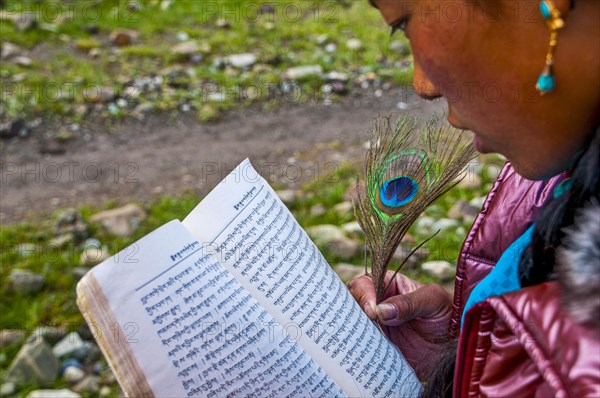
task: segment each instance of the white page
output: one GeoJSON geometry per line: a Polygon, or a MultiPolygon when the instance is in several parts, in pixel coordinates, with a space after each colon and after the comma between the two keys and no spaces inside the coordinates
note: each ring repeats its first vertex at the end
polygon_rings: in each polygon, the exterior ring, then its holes
{"type": "Polygon", "coordinates": [[[333,381],[275,321],[218,261],[204,249],[179,221],[172,221],[143,238],[130,247],[92,270],[124,334],[121,338],[126,338],[154,394],[159,397],[214,396],[339,396],[344,394],[333,381]]]}
{"type": "Polygon", "coordinates": [[[318,250],[275,193],[246,159],[193,210],[183,223],[200,242],[211,247],[212,252],[285,329],[350,396],[419,396],[421,385],[401,353],[377,329],[361,310],[344,285],[327,264],[318,250]]]}

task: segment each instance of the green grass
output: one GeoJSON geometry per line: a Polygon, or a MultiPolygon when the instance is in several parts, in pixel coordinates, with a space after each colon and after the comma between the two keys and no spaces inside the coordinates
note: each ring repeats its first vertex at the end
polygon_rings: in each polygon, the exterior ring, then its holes
{"type": "MultiPolygon", "coordinates": [[[[84,0],[73,2],[57,2],[53,0],[12,0],[5,3],[4,11],[15,16],[22,11],[34,12],[38,19],[38,26],[24,32],[17,31],[11,21],[0,21],[1,40],[11,42],[30,50],[35,63],[30,67],[20,67],[4,61],[0,67],[0,77],[4,86],[14,88],[17,94],[4,101],[0,108],[0,113],[12,118],[37,115],[48,117],[56,115],[76,121],[78,106],[86,103],[81,94],[89,85],[108,86],[120,93],[127,82],[135,78],[159,74],[166,68],[180,68],[191,75],[190,87],[170,90],[167,82],[163,82],[161,95],[143,95],[127,104],[125,115],[140,102],[153,102],[156,109],[177,112],[178,106],[184,103],[193,104],[200,120],[214,120],[222,110],[255,102],[276,102],[281,98],[267,95],[268,88],[280,85],[282,73],[289,67],[314,64],[321,65],[324,71],[342,71],[355,77],[362,71],[381,72],[382,79],[395,83],[406,83],[412,79],[412,67],[399,68],[394,65],[411,57],[391,52],[389,31],[378,12],[365,1],[340,2],[336,1],[295,0],[283,2],[236,0],[213,2],[190,0],[175,0],[167,10],[161,9],[162,1],[140,1],[140,10],[129,10],[128,2],[113,0],[84,0]],[[201,86],[208,81],[220,84],[227,92],[244,91],[250,86],[261,87],[264,94],[248,101],[234,94],[228,95],[212,112],[200,110],[207,102],[201,86]],[[182,33],[204,47],[203,60],[197,64],[187,63],[170,51],[182,33]],[[249,71],[215,69],[216,58],[252,51],[258,58],[258,63],[249,71]],[[117,28],[133,29],[139,32],[139,39],[130,46],[116,49],[110,42],[109,35],[117,28]],[[358,51],[348,49],[346,43],[351,37],[362,40],[363,48],[358,51]],[[257,9],[266,4],[274,5],[274,14],[257,14],[257,9]],[[228,22],[229,28],[218,28],[216,22],[221,17],[228,22]],[[331,53],[324,50],[327,43],[334,43],[338,48],[331,53]],[[46,93],[53,88],[64,94],[59,98],[46,93]],[[92,49],[99,52],[95,58],[87,53],[92,49]]],[[[300,101],[315,100],[323,83],[319,78],[300,82],[302,95],[296,98],[300,101]]],[[[122,116],[108,113],[105,109],[101,114],[107,117],[122,116]]]]}
{"type": "MultiPolygon", "coordinates": [[[[52,220],[44,222],[35,222],[4,226],[0,230],[0,242],[2,246],[0,276],[2,282],[0,286],[0,329],[15,328],[30,331],[39,326],[63,326],[75,331],[84,321],[75,304],[75,280],[71,273],[72,269],[79,265],[82,248],[73,243],[61,248],[50,248],[50,241],[54,236],[52,220]],[[27,269],[45,276],[47,285],[40,291],[32,294],[16,294],[8,290],[7,277],[14,268],[27,269]],[[37,249],[27,257],[19,254],[19,245],[24,243],[34,244],[37,249]]],[[[323,170],[319,178],[305,184],[302,188],[303,196],[289,207],[292,212],[303,227],[322,224],[340,225],[355,220],[352,214],[339,215],[330,209],[344,200],[344,194],[355,181],[357,171],[348,163],[341,163],[336,169],[323,170]],[[310,210],[315,204],[322,204],[328,209],[323,215],[312,216],[310,210]]],[[[98,211],[116,207],[117,203],[110,201],[101,206],[82,206],[79,211],[90,227],[90,233],[109,249],[112,255],[172,219],[183,219],[197,204],[202,198],[190,193],[185,193],[176,198],[163,197],[145,206],[148,216],[132,237],[119,238],[109,235],[97,226],[89,222],[90,217],[98,211]]],[[[431,252],[427,260],[443,260],[455,262],[461,246],[470,225],[463,224],[442,232],[424,246],[431,252]]],[[[480,172],[483,189],[454,188],[426,211],[426,215],[436,219],[447,217],[448,210],[459,199],[467,200],[484,195],[492,182],[493,175],[486,173],[491,167],[480,172]]],[[[403,271],[410,277],[424,283],[438,283],[441,282],[417,269],[403,271]]],[[[0,350],[7,358],[0,366],[1,378],[17,351],[18,346],[11,346],[0,350]]],[[[324,255],[331,265],[341,260],[325,248],[321,248],[324,255]]],[[[413,228],[409,232],[419,242],[429,237],[428,233],[420,232],[413,228]]],[[[493,156],[489,156],[484,159],[486,165],[499,166],[503,161],[493,156]]],[[[345,261],[360,266],[364,265],[364,256],[360,255],[355,258],[345,261]]],[[[60,378],[53,387],[59,388],[65,385],[60,378]]],[[[28,386],[20,394],[31,390],[36,386],[28,386]]]]}

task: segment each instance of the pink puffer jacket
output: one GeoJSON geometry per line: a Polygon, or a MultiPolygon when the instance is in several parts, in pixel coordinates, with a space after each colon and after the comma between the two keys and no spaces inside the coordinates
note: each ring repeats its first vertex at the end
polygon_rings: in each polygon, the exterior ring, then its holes
{"type": "MultiPolygon", "coordinates": [[[[561,287],[558,282],[549,282],[489,299],[473,307],[466,315],[458,346],[454,384],[454,397],[600,397],[600,337],[598,330],[577,324],[561,302],[561,287]]],[[[474,286],[490,272],[505,249],[530,226],[540,213],[546,201],[551,197],[554,188],[566,175],[560,175],[546,181],[532,181],[521,178],[508,162],[491,191],[463,246],[458,262],[450,334],[458,336],[463,308],[474,286]]]]}

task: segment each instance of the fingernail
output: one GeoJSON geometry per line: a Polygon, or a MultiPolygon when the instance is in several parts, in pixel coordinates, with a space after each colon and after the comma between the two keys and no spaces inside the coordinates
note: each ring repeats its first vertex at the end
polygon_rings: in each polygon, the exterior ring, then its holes
{"type": "Polygon", "coordinates": [[[365,304],[364,309],[365,314],[371,319],[376,319],[377,317],[374,304],[371,302],[367,302],[369,303],[365,304]]]}
{"type": "Polygon", "coordinates": [[[382,303],[384,304],[379,304],[376,309],[377,315],[380,320],[385,321],[396,318],[397,316],[397,309],[395,305],[388,303],[382,303]]]}

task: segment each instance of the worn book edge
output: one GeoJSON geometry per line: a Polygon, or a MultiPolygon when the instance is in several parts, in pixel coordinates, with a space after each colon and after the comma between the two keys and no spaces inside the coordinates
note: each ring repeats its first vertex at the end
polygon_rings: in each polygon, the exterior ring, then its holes
{"type": "Polygon", "coordinates": [[[77,284],[77,304],[87,323],[93,328],[92,332],[104,356],[108,359],[108,363],[115,375],[119,384],[127,396],[134,397],[155,397],[154,393],[151,388],[128,343],[119,335],[112,338],[106,338],[105,332],[111,330],[111,326],[118,323],[100,286],[94,275],[90,272],[77,284]],[[88,296],[95,298],[89,301],[88,296]],[[91,314],[98,314],[97,318],[91,314]],[[131,385],[128,380],[132,381],[131,385]]]}

